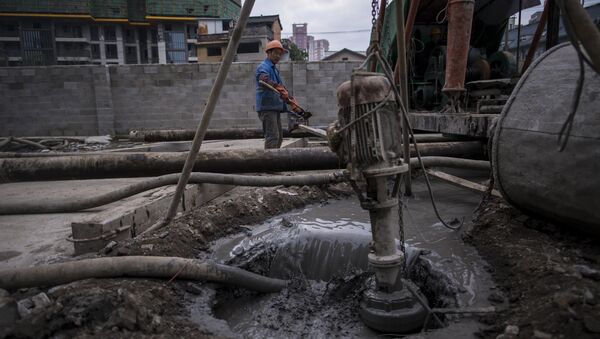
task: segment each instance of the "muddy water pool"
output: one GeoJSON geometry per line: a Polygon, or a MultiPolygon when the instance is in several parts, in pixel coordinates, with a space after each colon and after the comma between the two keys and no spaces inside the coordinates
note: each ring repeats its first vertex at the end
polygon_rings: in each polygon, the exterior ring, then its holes
{"type": "MultiPolygon", "coordinates": [[[[378,337],[386,335],[366,328],[359,319],[357,307],[361,292],[368,274],[367,255],[371,238],[368,212],[361,209],[357,197],[343,200],[331,200],[323,204],[313,205],[271,219],[260,225],[249,225],[246,232],[218,240],[212,248],[212,258],[221,262],[238,265],[265,275],[292,280],[292,287],[282,293],[266,295],[237,292],[221,293],[213,310],[216,317],[226,321],[233,332],[245,337],[271,337],[292,336],[327,337],[331,336],[378,337]]],[[[448,230],[435,218],[423,179],[413,181],[413,197],[402,199],[407,258],[409,273],[428,298],[432,307],[485,307],[490,305],[487,299],[494,287],[485,269],[486,264],[471,247],[463,243],[460,231],[448,230]]],[[[473,211],[479,203],[482,196],[438,182],[433,182],[438,209],[445,220],[459,219],[468,224],[473,211]]],[[[471,337],[480,325],[472,317],[446,317],[446,327],[428,330],[420,334],[431,338],[452,336],[471,337]]],[[[431,322],[429,327],[437,327],[431,322]]],[[[479,178],[471,175],[471,179],[479,178]]]]}

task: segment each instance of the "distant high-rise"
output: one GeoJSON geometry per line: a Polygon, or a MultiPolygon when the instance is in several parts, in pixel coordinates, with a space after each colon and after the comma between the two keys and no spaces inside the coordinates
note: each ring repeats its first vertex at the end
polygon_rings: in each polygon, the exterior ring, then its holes
{"type": "Polygon", "coordinates": [[[291,37],[291,41],[298,46],[299,49],[303,50],[308,51],[309,47],[309,42],[307,34],[307,23],[302,23],[304,24],[293,24],[293,36],[291,37]]]}
{"type": "Polygon", "coordinates": [[[316,61],[320,60],[325,56],[325,52],[329,50],[329,44],[328,40],[323,39],[315,40],[313,36],[308,35],[307,23],[303,23],[301,24],[293,24],[293,35],[290,39],[298,48],[307,52],[310,61],[316,61]]]}
{"type": "Polygon", "coordinates": [[[320,39],[318,40],[311,40],[309,48],[309,61],[318,61],[322,60],[325,56],[326,52],[329,51],[329,41],[325,39],[320,39]]]}

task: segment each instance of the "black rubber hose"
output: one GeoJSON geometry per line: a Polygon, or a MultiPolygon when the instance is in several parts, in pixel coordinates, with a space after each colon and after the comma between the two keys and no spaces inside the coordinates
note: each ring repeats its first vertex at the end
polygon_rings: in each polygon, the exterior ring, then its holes
{"type": "Polygon", "coordinates": [[[98,278],[139,277],[143,278],[183,279],[209,281],[233,285],[264,293],[277,292],[286,287],[287,281],[266,277],[234,267],[219,264],[209,261],[172,257],[128,256],[126,257],[111,257],[90,259],[18,269],[8,269],[0,270],[0,288],[10,290],[22,288],[58,285],[85,279],[98,278]]]}
{"type": "MultiPolygon", "coordinates": [[[[105,194],[93,197],[59,200],[54,200],[42,203],[34,201],[20,202],[4,201],[0,202],[0,215],[13,214],[65,213],[78,211],[104,205],[148,190],[177,183],[180,175],[178,172],[153,178],[138,182],[105,194]]],[[[189,183],[205,183],[242,186],[264,186],[269,187],[282,185],[289,186],[318,185],[341,182],[347,180],[346,171],[337,171],[332,173],[286,176],[256,176],[199,172],[191,174],[189,183]]]]}

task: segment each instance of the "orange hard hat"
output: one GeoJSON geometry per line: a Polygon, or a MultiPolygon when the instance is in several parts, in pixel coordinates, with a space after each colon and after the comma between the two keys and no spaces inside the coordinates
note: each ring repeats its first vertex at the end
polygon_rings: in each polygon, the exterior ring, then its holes
{"type": "Polygon", "coordinates": [[[284,48],[280,41],[276,40],[271,40],[273,41],[268,42],[265,49],[265,52],[268,52],[269,50],[277,48],[277,49],[281,49],[283,53],[287,52],[284,48]]]}

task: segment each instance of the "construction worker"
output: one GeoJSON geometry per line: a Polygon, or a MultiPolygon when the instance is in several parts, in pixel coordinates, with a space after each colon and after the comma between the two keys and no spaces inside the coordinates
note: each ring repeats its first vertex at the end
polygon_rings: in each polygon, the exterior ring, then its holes
{"type": "Polygon", "coordinates": [[[280,148],[283,140],[283,134],[280,114],[288,111],[286,102],[290,103],[292,110],[299,113],[302,111],[283,85],[279,72],[275,65],[280,61],[283,54],[287,53],[280,41],[274,40],[268,43],[265,50],[267,57],[257,68],[255,75],[256,87],[256,109],[262,123],[265,140],[264,149],[280,148]],[[275,88],[279,93],[274,92],[259,83],[260,80],[275,88]]]}

